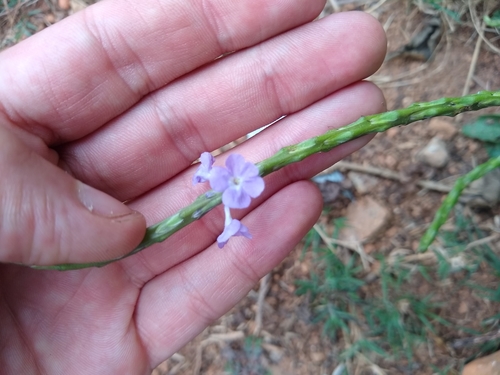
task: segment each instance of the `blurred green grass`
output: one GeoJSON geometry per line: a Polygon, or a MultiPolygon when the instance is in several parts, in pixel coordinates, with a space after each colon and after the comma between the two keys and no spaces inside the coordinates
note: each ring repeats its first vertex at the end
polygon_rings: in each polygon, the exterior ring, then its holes
{"type": "MultiPolygon", "coordinates": [[[[375,363],[391,361],[410,365],[419,362],[419,367],[427,367],[435,373],[451,373],[465,363],[475,358],[497,350],[500,340],[490,340],[473,345],[473,354],[461,359],[458,367],[456,358],[449,358],[449,363],[439,368],[430,363],[423,363],[418,348],[423,346],[432,347],[438,342],[444,342],[444,337],[463,332],[474,337],[479,337],[493,329],[500,319],[500,313],[482,320],[484,329],[480,331],[472,327],[458,326],[447,317],[444,309],[447,299],[443,299],[444,292],[438,286],[454,283],[454,293],[466,289],[473,293],[486,304],[497,303],[500,307],[500,288],[496,287],[500,281],[500,257],[486,243],[467,250],[468,243],[486,236],[476,223],[460,210],[456,208],[453,228],[440,233],[440,248],[434,251],[434,263],[408,263],[403,255],[390,261],[382,255],[377,256],[380,267],[375,281],[368,281],[359,256],[340,248],[332,249],[324,244],[321,237],[315,229],[311,230],[303,241],[312,254],[313,264],[308,278],[297,281],[296,295],[307,295],[312,316],[311,323],[320,325],[324,334],[342,348],[339,361],[346,362],[361,357],[375,363]],[[472,276],[481,268],[490,276],[487,283],[483,284],[472,276]],[[429,285],[427,294],[418,293],[423,282],[429,285]],[[450,278],[460,272],[460,282],[450,278]]],[[[340,219],[333,222],[335,236],[344,224],[340,219]]],[[[474,323],[474,316],[469,320],[474,323]]]]}

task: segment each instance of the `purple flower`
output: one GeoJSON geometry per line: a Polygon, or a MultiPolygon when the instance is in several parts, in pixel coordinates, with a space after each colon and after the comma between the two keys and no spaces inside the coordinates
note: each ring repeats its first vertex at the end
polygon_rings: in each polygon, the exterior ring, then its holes
{"type": "Polygon", "coordinates": [[[193,185],[201,182],[205,182],[209,180],[211,169],[212,171],[212,166],[214,162],[214,157],[208,152],[203,152],[200,157],[200,161],[201,163],[193,177],[192,181],[193,185]]]}
{"type": "Polygon", "coordinates": [[[213,167],[214,159],[210,153],[204,152],[200,157],[200,164],[192,180],[193,185],[202,182],[209,181],[210,185],[213,190],[207,193],[213,195],[214,191],[222,193],[222,201],[224,205],[225,219],[224,231],[217,239],[219,248],[222,248],[232,236],[243,236],[251,239],[252,237],[247,227],[238,220],[232,218],[230,214],[230,208],[245,208],[249,206],[252,198],[258,197],[263,191],[265,186],[263,178],[260,177],[258,168],[253,164],[244,160],[243,156],[237,154],[233,154],[228,157],[226,161],[226,168],[220,167],[213,167]]]}
{"type": "Polygon", "coordinates": [[[254,164],[247,162],[240,154],[231,154],[226,161],[226,168],[218,167],[213,167],[209,174],[209,180],[211,188],[218,192],[223,192],[222,197],[222,201],[224,205],[230,208],[245,208],[249,206],[252,198],[258,197],[264,189],[264,180],[260,177],[258,168],[254,164]]]}
{"type": "Polygon", "coordinates": [[[225,226],[224,230],[222,234],[218,236],[217,240],[219,248],[223,248],[228,241],[230,237],[235,236],[243,236],[250,239],[253,237],[249,232],[248,228],[239,221],[239,220],[231,218],[230,211],[229,207],[225,206],[224,208],[225,214],[225,226]]]}

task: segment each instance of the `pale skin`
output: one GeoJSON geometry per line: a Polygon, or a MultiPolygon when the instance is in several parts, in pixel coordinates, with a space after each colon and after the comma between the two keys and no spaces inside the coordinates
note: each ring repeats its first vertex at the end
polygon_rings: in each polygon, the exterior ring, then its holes
{"type": "MultiPolygon", "coordinates": [[[[211,151],[286,114],[290,116],[234,150],[255,163],[271,155],[280,148],[385,109],[383,95],[373,84],[360,81],[377,70],[385,55],[385,36],[378,22],[366,14],[354,12],[334,15],[310,24],[323,8],[323,0],[153,1],[105,0],[51,27],[0,54],[0,262],[0,369],[6,374],[147,374],[242,299],[261,277],[272,270],[304,236],[321,213],[321,194],[307,179],[365,144],[370,139],[362,138],[267,176],[265,191],[248,209],[233,212],[249,229],[254,239],[232,238],[221,251],[215,242],[223,227],[222,206],[165,241],[131,257],[105,267],[64,272],[35,270],[12,263],[45,265],[59,263],[100,261],[128,253],[140,242],[146,226],[171,215],[205,191],[204,185],[190,186],[195,167],[190,165],[204,151],[211,151]],[[234,51],[231,55],[213,62],[220,55],[234,51]]],[[[222,166],[224,155],[215,162],[222,166]]]]}

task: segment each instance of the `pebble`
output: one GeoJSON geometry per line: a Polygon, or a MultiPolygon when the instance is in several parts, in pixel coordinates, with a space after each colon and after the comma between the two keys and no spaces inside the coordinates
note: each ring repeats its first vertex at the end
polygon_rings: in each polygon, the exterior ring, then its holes
{"type": "Polygon", "coordinates": [[[500,350],[490,355],[475,360],[469,363],[465,366],[463,370],[462,375],[500,375],[500,350]]]}
{"type": "Polygon", "coordinates": [[[89,6],[88,5],[85,1],[79,0],[70,0],[71,14],[77,13],[77,12],[82,10],[89,6]]]}
{"type": "Polygon", "coordinates": [[[441,138],[436,136],[437,137],[432,138],[430,142],[418,153],[417,158],[419,160],[430,166],[437,168],[441,168],[445,166],[448,162],[450,158],[445,142],[441,138]]]}
{"type": "Polygon", "coordinates": [[[323,363],[326,357],[324,353],[320,352],[312,352],[310,355],[311,359],[314,364],[319,365],[323,363]]]}
{"type": "Polygon", "coordinates": [[[497,205],[500,201],[500,169],[495,169],[485,175],[481,178],[471,183],[468,191],[473,195],[469,197],[464,197],[468,205],[475,208],[488,208],[497,205]]]}
{"type": "Polygon", "coordinates": [[[456,127],[453,122],[447,119],[443,118],[434,118],[430,120],[428,127],[432,135],[438,135],[441,139],[446,140],[450,140],[456,135],[458,131],[456,127]]]}
{"type": "Polygon", "coordinates": [[[407,97],[409,96],[405,97],[404,97],[402,101],[403,107],[407,107],[416,102],[415,101],[412,97],[407,97]]]}
{"type": "Polygon", "coordinates": [[[274,363],[279,363],[283,357],[284,354],[283,349],[277,346],[271,344],[263,343],[262,345],[263,349],[267,351],[269,355],[270,360],[274,363]]]}
{"type": "Polygon", "coordinates": [[[55,15],[51,13],[49,14],[44,15],[44,21],[48,24],[52,24],[56,22],[57,21],[55,15]]]}
{"type": "Polygon", "coordinates": [[[382,230],[385,229],[391,218],[391,213],[387,208],[370,197],[366,196],[352,203],[348,206],[346,216],[347,224],[342,230],[340,234],[340,239],[347,241],[363,242],[367,240],[372,239],[381,234],[382,230]]]}
{"type": "Polygon", "coordinates": [[[465,314],[469,311],[468,304],[464,301],[462,301],[459,306],[458,312],[461,314],[465,314]]]}
{"type": "Polygon", "coordinates": [[[341,187],[340,184],[331,182],[325,182],[323,183],[317,184],[318,187],[322,195],[324,204],[325,203],[330,203],[336,200],[339,195],[341,191],[341,187]]]}
{"type": "Polygon", "coordinates": [[[70,7],[70,0],[58,0],[58,4],[59,8],[63,9],[64,10],[68,10],[70,7]]]}
{"type": "Polygon", "coordinates": [[[378,178],[363,173],[353,172],[349,172],[347,176],[352,182],[356,191],[360,194],[363,195],[369,192],[374,190],[374,189],[380,182],[378,178]]]}

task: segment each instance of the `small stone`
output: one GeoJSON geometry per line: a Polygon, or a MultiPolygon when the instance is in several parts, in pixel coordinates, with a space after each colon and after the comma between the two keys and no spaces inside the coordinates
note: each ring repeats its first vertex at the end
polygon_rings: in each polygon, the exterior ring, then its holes
{"type": "Polygon", "coordinates": [[[420,242],[417,240],[413,240],[411,243],[411,249],[416,252],[417,252],[420,245],[420,242]]]}
{"type": "Polygon", "coordinates": [[[403,107],[407,107],[414,103],[415,102],[413,98],[409,97],[404,97],[402,101],[403,107]]]}
{"type": "Polygon", "coordinates": [[[438,135],[441,139],[446,140],[450,140],[456,135],[458,131],[453,122],[444,118],[434,118],[430,120],[428,127],[432,135],[438,135]]]}
{"type": "Polygon", "coordinates": [[[393,155],[387,155],[384,159],[385,164],[387,168],[391,169],[395,169],[397,165],[398,161],[393,155]]]}
{"type": "Polygon", "coordinates": [[[271,344],[263,343],[262,346],[263,349],[268,352],[269,356],[269,359],[274,363],[279,363],[283,357],[284,354],[283,349],[277,346],[271,344]]]}
{"type": "Polygon", "coordinates": [[[154,369],[151,375],[160,375],[168,373],[169,367],[168,362],[169,362],[168,360],[163,362],[154,369]]]}
{"type": "Polygon", "coordinates": [[[326,182],[317,184],[318,187],[322,195],[324,204],[325,203],[330,203],[336,200],[339,195],[341,191],[341,187],[339,183],[330,182],[326,182]]]}
{"type": "Polygon", "coordinates": [[[468,306],[466,302],[464,301],[462,301],[459,306],[458,312],[461,314],[466,314],[468,311],[468,306]]]}
{"type": "Polygon", "coordinates": [[[468,144],[467,148],[469,152],[473,153],[477,152],[480,147],[484,147],[482,144],[481,146],[479,142],[472,142],[468,144]]]}
{"type": "Polygon", "coordinates": [[[81,0],[70,0],[71,14],[77,13],[77,12],[82,10],[89,6],[88,5],[85,1],[81,0]]]}
{"type": "Polygon", "coordinates": [[[301,263],[300,266],[300,272],[304,275],[308,275],[310,271],[308,266],[304,263],[301,263]]]}
{"type": "Polygon", "coordinates": [[[375,177],[366,174],[355,172],[349,172],[347,176],[352,182],[356,190],[359,194],[363,195],[373,190],[379,183],[379,179],[375,177]]]}
{"type": "Polygon", "coordinates": [[[486,208],[497,205],[500,201],[500,169],[495,169],[477,180],[471,183],[468,190],[468,194],[463,196],[466,202],[467,202],[468,206],[475,208],[486,208]]]}
{"type": "Polygon", "coordinates": [[[386,235],[388,238],[392,238],[396,236],[399,232],[399,228],[397,226],[393,226],[387,230],[386,235]]]}
{"type": "Polygon", "coordinates": [[[500,375],[500,350],[490,355],[475,360],[469,363],[465,366],[463,370],[462,375],[500,375]]]}
{"type": "Polygon", "coordinates": [[[321,352],[312,352],[310,355],[311,359],[314,364],[319,365],[323,363],[325,359],[325,354],[321,352]]]}
{"type": "Polygon", "coordinates": [[[399,312],[405,315],[410,311],[410,301],[407,299],[402,299],[398,301],[397,306],[399,312]]]}
{"type": "Polygon", "coordinates": [[[347,241],[363,242],[374,238],[380,234],[390,221],[391,214],[389,210],[370,197],[366,196],[350,204],[347,209],[346,217],[347,221],[346,225],[342,230],[340,234],[340,239],[347,241]]]}
{"type": "Polygon", "coordinates": [[[365,253],[368,254],[369,254],[375,251],[376,249],[375,245],[373,244],[365,244],[363,248],[365,253]]]}
{"type": "Polygon", "coordinates": [[[48,24],[54,24],[56,22],[56,18],[54,14],[50,13],[45,15],[44,16],[44,21],[48,24]]]}
{"type": "Polygon", "coordinates": [[[63,10],[68,10],[70,7],[70,0],[58,0],[58,6],[63,10]]]}
{"type": "Polygon", "coordinates": [[[416,158],[430,166],[437,168],[442,168],[448,163],[449,159],[449,154],[446,145],[444,141],[438,137],[434,137],[419,153],[416,158]]]}

